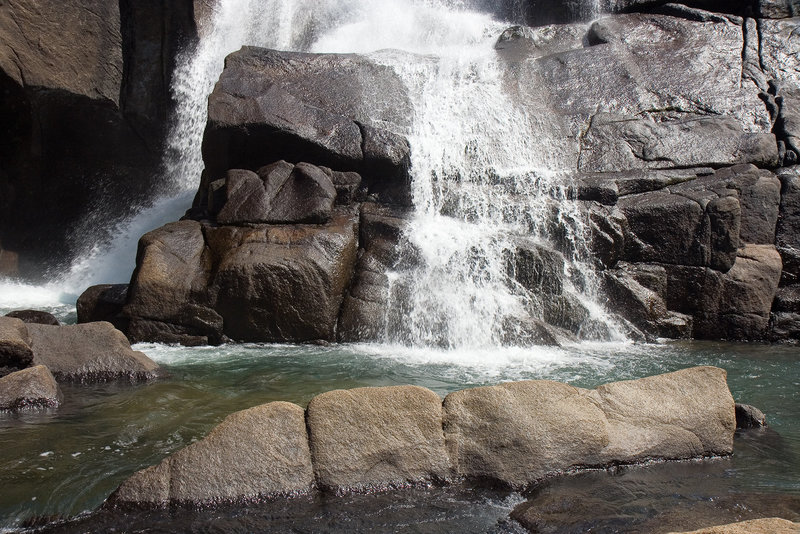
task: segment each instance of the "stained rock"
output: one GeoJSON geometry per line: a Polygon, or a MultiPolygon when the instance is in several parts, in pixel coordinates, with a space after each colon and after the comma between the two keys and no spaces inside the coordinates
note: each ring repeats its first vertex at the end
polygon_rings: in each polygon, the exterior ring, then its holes
{"type": "Polygon", "coordinates": [[[15,410],[40,407],[52,408],[56,407],[61,403],[62,395],[55,380],[49,370],[44,365],[37,365],[0,377],[0,410],[15,410]]]}
{"type": "Polygon", "coordinates": [[[370,487],[445,480],[452,474],[441,427],[442,414],[441,399],[432,391],[416,386],[398,386],[379,388],[359,388],[351,390],[337,390],[319,395],[310,401],[307,417],[312,458],[317,481],[323,489],[366,489],[370,487]]]}
{"type": "Polygon", "coordinates": [[[6,317],[18,318],[19,319],[26,323],[33,323],[60,326],[60,323],[56,317],[51,314],[52,313],[36,310],[16,310],[6,314],[6,317]]]}
{"type": "Polygon", "coordinates": [[[30,345],[33,352],[33,364],[46,366],[59,381],[93,382],[120,379],[139,381],[155,378],[159,373],[160,367],[143,353],[131,349],[130,344],[124,334],[105,321],[67,326],[55,326],[32,324],[27,325],[31,340],[30,345]]]}
{"type": "Polygon", "coordinates": [[[33,361],[33,352],[30,346],[31,340],[28,328],[20,319],[8,317],[0,317],[0,374],[4,374],[11,371],[23,369],[30,366],[33,361]]]}
{"type": "Polygon", "coordinates": [[[708,454],[730,454],[735,426],[734,403],[726,384],[724,371],[716,368],[699,367],[644,379],[605,385],[591,391],[546,381],[519,382],[460,391],[448,395],[444,402],[444,427],[447,446],[458,474],[514,487],[521,487],[550,475],[578,467],[603,465],[612,462],[633,462],[656,458],[686,458],[708,454]]]}
{"type": "Polygon", "coordinates": [[[273,402],[231,414],[203,439],[171,455],[158,464],[136,473],[122,484],[110,498],[110,503],[161,506],[171,502],[201,504],[246,500],[277,495],[287,495],[309,491],[314,481],[303,410],[299,406],[285,402],[273,402]]]}

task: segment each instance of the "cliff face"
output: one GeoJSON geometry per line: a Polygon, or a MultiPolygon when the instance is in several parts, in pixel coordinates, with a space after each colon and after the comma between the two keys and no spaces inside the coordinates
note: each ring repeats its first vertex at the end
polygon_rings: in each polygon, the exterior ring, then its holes
{"type": "Polygon", "coordinates": [[[180,2],[87,0],[60,2],[53,0],[11,0],[0,5],[0,183],[0,242],[5,249],[19,253],[23,272],[34,273],[41,264],[58,258],[71,251],[70,234],[91,211],[95,214],[95,224],[109,223],[126,214],[130,207],[145,198],[154,185],[171,101],[169,89],[176,55],[197,37],[193,3],[188,0],[180,2]]]}

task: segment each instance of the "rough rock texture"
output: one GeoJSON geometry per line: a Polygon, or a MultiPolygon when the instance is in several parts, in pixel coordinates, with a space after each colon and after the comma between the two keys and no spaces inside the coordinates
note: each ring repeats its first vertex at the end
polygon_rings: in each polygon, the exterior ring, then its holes
{"type": "Polygon", "coordinates": [[[110,225],[147,197],[154,183],[170,101],[169,88],[176,54],[182,46],[189,45],[194,36],[193,7],[191,0],[173,2],[84,0],[63,3],[56,0],[11,0],[0,5],[0,131],[4,141],[0,146],[0,239],[6,248],[20,254],[19,270],[23,274],[36,274],[72,253],[75,229],[90,212],[94,212],[94,231],[103,223],[110,225]]]}
{"type": "Polygon", "coordinates": [[[726,384],[724,371],[716,368],[699,367],[650,378],[604,385],[592,391],[546,381],[518,382],[455,392],[446,397],[444,403],[444,428],[448,450],[459,474],[515,487],[520,487],[571,468],[603,465],[613,462],[635,462],[653,458],[687,458],[710,454],[729,454],[732,450],[735,425],[734,403],[726,384]]]}
{"type": "Polygon", "coordinates": [[[26,323],[34,323],[58,326],[60,323],[57,318],[53,315],[51,313],[37,310],[16,310],[6,314],[6,317],[18,318],[19,319],[26,323]]]}
{"type": "Polygon", "coordinates": [[[225,198],[216,216],[218,223],[226,225],[241,225],[247,223],[271,223],[275,224],[298,223],[325,223],[330,219],[337,196],[336,190],[330,176],[318,167],[305,163],[293,165],[282,160],[262,168],[256,173],[244,170],[228,170],[225,180],[225,198]]]}
{"type": "MultiPolygon", "coordinates": [[[[408,181],[409,145],[402,135],[407,128],[411,114],[409,101],[404,86],[392,69],[377,64],[363,56],[351,55],[289,53],[246,47],[227,58],[225,69],[209,100],[209,116],[203,144],[203,152],[206,169],[201,191],[206,190],[209,184],[222,177],[227,170],[236,168],[254,170],[282,159],[294,163],[302,161],[329,167],[337,171],[357,171],[363,176],[371,192],[381,195],[385,201],[409,203],[408,181]]],[[[203,208],[201,193],[195,207],[203,208]]]]}
{"type": "Polygon", "coordinates": [[[62,395],[54,377],[46,367],[41,364],[36,366],[14,372],[0,378],[0,410],[16,410],[28,408],[45,407],[51,408],[56,407],[61,403],[62,395]]]}
{"type": "Polygon", "coordinates": [[[273,402],[231,414],[203,439],[164,459],[161,463],[138,472],[124,482],[110,498],[111,503],[161,506],[173,502],[197,504],[247,500],[276,495],[286,495],[309,491],[314,481],[303,410],[299,406],[285,402],[273,402]]]}
{"type": "Polygon", "coordinates": [[[452,474],[442,431],[442,400],[432,391],[416,386],[397,386],[380,388],[360,388],[346,391],[337,390],[314,397],[308,407],[308,423],[311,451],[317,483],[325,489],[364,489],[373,486],[397,485],[427,481],[445,480],[452,474]]]}
{"type": "Polygon", "coordinates": [[[737,429],[742,429],[761,428],[767,425],[765,415],[762,411],[755,407],[750,405],[737,403],[735,406],[736,414],[736,425],[737,429]]]}
{"type": "Polygon", "coordinates": [[[23,369],[31,365],[33,361],[33,353],[30,347],[31,340],[29,332],[24,322],[17,318],[5,317],[0,317],[0,375],[16,370],[23,369]]]}
{"type": "Polygon", "coordinates": [[[800,530],[800,523],[793,522],[779,518],[764,518],[723,525],[704,528],[688,532],[678,533],[670,533],[673,534],[797,534],[800,530]]]}
{"type": "Polygon", "coordinates": [[[128,289],[128,284],[104,284],[89,287],[81,294],[76,303],[78,323],[84,323],[100,321],[107,321],[111,323],[117,328],[123,331],[127,330],[127,323],[120,314],[127,299],[128,289]]]}
{"type": "Polygon", "coordinates": [[[352,275],[357,249],[357,219],[346,211],[338,210],[326,225],[258,225],[253,227],[209,226],[190,220],[169,224],[141,238],[136,270],[132,278],[129,298],[123,313],[130,321],[128,336],[137,341],[152,340],[190,344],[220,343],[226,336],[237,341],[289,341],[334,340],[339,308],[352,275]]]}
{"type": "Polygon", "coordinates": [[[33,364],[46,366],[58,380],[88,382],[122,379],[137,381],[147,380],[156,377],[160,367],[141,352],[131,350],[130,345],[124,334],[105,321],[68,326],[55,326],[32,324],[27,325],[30,336],[30,346],[33,352],[33,364]]]}

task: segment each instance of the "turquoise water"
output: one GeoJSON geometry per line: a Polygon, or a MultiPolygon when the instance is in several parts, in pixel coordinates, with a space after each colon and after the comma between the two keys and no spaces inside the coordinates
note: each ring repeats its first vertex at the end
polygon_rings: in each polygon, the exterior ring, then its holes
{"type": "MultiPolygon", "coordinates": [[[[170,372],[170,377],[144,385],[112,384],[92,386],[62,385],[66,402],[59,409],[22,414],[0,414],[0,526],[13,529],[32,516],[73,516],[97,509],[125,477],[199,438],[231,412],[270,401],[285,400],[305,406],[314,395],[337,388],[407,384],[423,385],[443,396],[454,390],[511,380],[550,379],[590,388],[609,381],[637,378],[697,365],[714,365],[727,369],[730,387],[737,401],[756,405],[767,413],[773,436],[765,439],[737,438],[733,461],[723,471],[724,491],[761,492],[800,496],[800,351],[798,347],[697,342],[677,342],[657,345],[601,344],[561,348],[497,349],[459,353],[377,345],[303,346],[238,345],[202,348],[137,345],[170,372]]],[[[467,524],[484,533],[489,525],[501,524],[522,497],[494,492],[465,495],[450,488],[432,500],[450,502],[447,513],[433,513],[429,509],[430,493],[403,494],[401,508],[412,515],[432,513],[431,525],[463,530],[467,524]]],[[[325,500],[326,514],[347,514],[347,499],[340,501],[325,500]]],[[[230,511],[226,517],[250,517],[251,512],[230,511]]],[[[348,498],[364,507],[365,496],[348,498]]],[[[164,518],[138,518],[160,525],[164,518]]],[[[399,526],[403,521],[397,517],[386,521],[399,526]]],[[[296,515],[308,518],[314,514],[295,511],[296,515]]],[[[125,519],[103,520],[125,524],[125,519]]],[[[318,500],[308,505],[319,510],[318,500]]]]}

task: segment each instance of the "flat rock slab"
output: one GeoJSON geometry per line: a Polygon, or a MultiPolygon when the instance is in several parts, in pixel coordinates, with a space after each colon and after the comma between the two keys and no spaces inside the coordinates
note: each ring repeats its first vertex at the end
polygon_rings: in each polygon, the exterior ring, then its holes
{"type": "Polygon", "coordinates": [[[452,474],[442,431],[442,409],[440,397],[428,389],[415,386],[398,386],[332,391],[315,397],[308,406],[308,423],[313,461],[318,484],[325,489],[362,489],[374,486],[397,485],[435,480],[445,480],[452,474]]]}
{"type": "Polygon", "coordinates": [[[53,376],[45,366],[39,365],[15,372],[0,378],[0,410],[14,410],[41,407],[57,407],[61,402],[62,394],[53,376]]]}
{"type": "Polygon", "coordinates": [[[460,391],[448,395],[444,402],[444,427],[448,450],[459,474],[471,478],[487,480],[512,487],[522,487],[550,475],[581,467],[606,465],[618,462],[632,463],[652,459],[680,459],[712,454],[729,454],[732,450],[735,426],[734,401],[727,387],[725,370],[708,367],[698,367],[664,375],[602,386],[592,391],[548,381],[527,381],[460,391]]]}
{"type": "Polygon", "coordinates": [[[165,505],[171,502],[204,503],[245,500],[274,495],[286,495],[310,490],[314,481],[303,410],[299,406],[285,402],[273,402],[232,414],[210,432],[208,436],[168,457],[159,464],[139,471],[121,485],[111,498],[111,502],[144,505],[165,505]]]}
{"type": "Polygon", "coordinates": [[[136,381],[146,380],[156,377],[160,367],[143,353],[131,349],[130,344],[124,334],[105,321],[68,326],[54,326],[34,324],[26,325],[30,333],[34,364],[47,366],[57,379],[85,382],[125,379],[136,381]]]}
{"type": "Polygon", "coordinates": [[[793,534],[800,533],[800,524],[779,518],[764,518],[723,525],[704,528],[689,532],[670,534],[793,534]]]}

